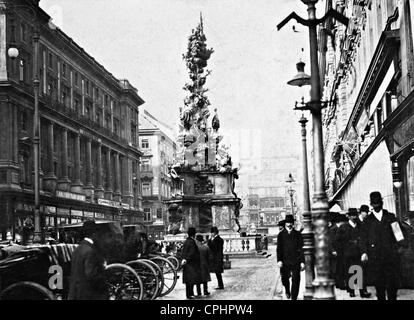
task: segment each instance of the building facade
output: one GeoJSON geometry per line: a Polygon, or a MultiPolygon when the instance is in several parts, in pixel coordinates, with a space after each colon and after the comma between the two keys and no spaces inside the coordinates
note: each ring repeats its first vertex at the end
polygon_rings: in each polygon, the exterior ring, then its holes
{"type": "Polygon", "coordinates": [[[1,1],[0,22],[3,31],[0,36],[0,118],[2,129],[0,135],[0,232],[3,238],[18,233],[24,220],[34,215],[34,174],[33,158],[34,88],[33,79],[37,74],[39,82],[40,150],[39,163],[40,189],[40,215],[46,228],[52,228],[62,224],[80,222],[87,219],[123,220],[126,224],[143,221],[139,180],[139,133],[138,122],[139,106],[144,103],[137,90],[126,80],[117,79],[62,31],[49,23],[50,18],[39,6],[38,1],[1,1]],[[38,70],[33,70],[35,54],[32,40],[36,25],[39,31],[38,70]],[[11,59],[6,52],[13,47],[19,50],[18,58],[11,59]]]}
{"type": "Polygon", "coordinates": [[[172,138],[172,129],[149,113],[145,109],[139,116],[140,129],[139,130],[139,140],[141,149],[143,153],[141,160],[141,173],[142,203],[143,207],[145,224],[149,227],[149,233],[156,238],[161,238],[166,233],[168,224],[168,210],[167,206],[163,201],[170,199],[175,189],[170,174],[169,168],[173,163],[176,150],[176,145],[172,138]]]}
{"type": "Polygon", "coordinates": [[[326,54],[321,57],[325,61],[324,100],[330,101],[324,112],[323,122],[325,131],[324,141],[327,184],[331,205],[337,204],[344,210],[350,207],[358,207],[362,204],[369,204],[369,192],[380,191],[384,199],[384,207],[395,213],[403,220],[411,224],[414,212],[414,91],[413,72],[414,68],[413,41],[414,1],[409,0],[399,1],[394,0],[346,1],[327,1],[327,9],[332,7],[346,15],[350,20],[348,28],[330,21],[326,25],[321,35],[326,34],[325,43],[326,54]]]}

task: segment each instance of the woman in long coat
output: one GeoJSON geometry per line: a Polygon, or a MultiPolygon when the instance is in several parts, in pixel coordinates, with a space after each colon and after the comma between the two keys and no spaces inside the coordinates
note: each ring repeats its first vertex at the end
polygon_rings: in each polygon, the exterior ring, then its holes
{"type": "Polygon", "coordinates": [[[207,283],[212,280],[211,279],[209,269],[209,261],[211,254],[209,247],[205,244],[203,243],[204,239],[202,235],[200,235],[200,234],[196,236],[196,243],[198,247],[200,254],[200,283],[197,284],[197,295],[201,297],[201,284],[203,284],[203,294],[206,295],[211,295],[208,291],[208,285],[207,283]]]}
{"type": "Polygon", "coordinates": [[[188,231],[188,238],[185,240],[182,251],[183,277],[183,282],[186,286],[186,295],[187,299],[195,299],[194,294],[194,285],[200,282],[200,255],[195,239],[194,239],[196,232],[195,228],[189,226],[188,231]]]}

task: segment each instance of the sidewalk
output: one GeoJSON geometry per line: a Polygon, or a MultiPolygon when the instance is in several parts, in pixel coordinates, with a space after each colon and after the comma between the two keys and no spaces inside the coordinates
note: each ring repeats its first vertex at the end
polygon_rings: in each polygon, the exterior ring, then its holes
{"type": "MultiPolygon", "coordinates": [[[[340,290],[335,288],[335,296],[336,300],[377,300],[375,292],[375,287],[369,287],[367,289],[371,294],[371,298],[360,298],[358,289],[356,292],[356,297],[351,298],[346,290],[340,290]]],[[[397,300],[414,300],[414,289],[399,289],[398,292],[397,300]]],[[[281,300],[287,300],[284,293],[284,289],[279,278],[276,283],[275,294],[274,299],[281,300]]],[[[301,279],[298,300],[303,300],[303,296],[305,289],[305,274],[304,270],[301,274],[301,279]]]]}

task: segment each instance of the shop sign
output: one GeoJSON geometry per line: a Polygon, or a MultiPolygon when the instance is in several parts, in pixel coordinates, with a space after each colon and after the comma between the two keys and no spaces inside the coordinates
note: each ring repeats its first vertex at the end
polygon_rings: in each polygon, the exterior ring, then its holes
{"type": "Polygon", "coordinates": [[[80,201],[86,201],[86,196],[84,195],[76,194],[74,193],[57,190],[56,192],[56,196],[58,197],[75,200],[80,201]]]}
{"type": "Polygon", "coordinates": [[[127,203],[122,203],[121,205],[123,209],[128,209],[129,210],[130,209],[130,205],[127,203]]]}
{"type": "Polygon", "coordinates": [[[105,219],[105,215],[102,213],[97,213],[99,212],[95,213],[95,218],[98,219],[105,219]]]}
{"type": "Polygon", "coordinates": [[[57,208],[57,214],[60,215],[70,215],[70,210],[65,208],[57,208]]]}
{"type": "Polygon", "coordinates": [[[115,202],[110,200],[104,199],[98,199],[98,204],[108,206],[114,207],[118,207],[118,203],[115,202]]]}
{"type": "Polygon", "coordinates": [[[94,218],[94,212],[90,212],[84,211],[84,217],[89,218],[94,218]]]}
{"type": "Polygon", "coordinates": [[[74,216],[78,216],[82,217],[83,216],[83,212],[80,210],[73,210],[72,208],[71,213],[71,215],[74,216]]]}
{"type": "Polygon", "coordinates": [[[56,207],[48,206],[46,206],[46,213],[53,214],[57,213],[56,212],[56,207]]]}

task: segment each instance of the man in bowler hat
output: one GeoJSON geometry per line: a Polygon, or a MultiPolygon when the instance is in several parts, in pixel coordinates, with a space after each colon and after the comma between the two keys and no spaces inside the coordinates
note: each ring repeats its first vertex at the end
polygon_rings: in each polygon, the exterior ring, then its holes
{"type": "Polygon", "coordinates": [[[211,251],[212,256],[212,260],[210,264],[210,272],[214,272],[216,275],[218,286],[215,290],[223,290],[224,286],[222,278],[222,274],[224,270],[223,263],[223,253],[224,241],[219,235],[219,231],[217,227],[213,226],[211,229],[211,236],[208,241],[208,245],[211,251]]]}
{"type": "Polygon", "coordinates": [[[82,229],[83,239],[79,244],[73,254],[71,268],[71,274],[68,299],[71,300],[109,300],[109,291],[106,283],[104,261],[103,256],[97,245],[98,237],[97,227],[94,221],[88,220],[83,223],[82,229]]]}
{"type": "Polygon", "coordinates": [[[299,292],[300,278],[300,272],[304,270],[305,266],[304,262],[303,245],[303,239],[301,233],[293,229],[294,219],[292,215],[287,215],[285,221],[285,229],[278,234],[277,243],[277,264],[280,269],[282,283],[285,288],[286,297],[289,299],[296,300],[299,292]],[[292,284],[290,287],[290,277],[292,277],[292,284]]]}
{"type": "Polygon", "coordinates": [[[372,213],[368,215],[365,221],[361,260],[368,263],[368,269],[374,285],[375,285],[377,298],[379,300],[396,300],[399,283],[400,261],[398,250],[398,244],[396,239],[392,230],[391,224],[397,221],[396,216],[383,208],[383,200],[380,192],[376,191],[370,194],[370,203],[373,209],[372,213]]]}

